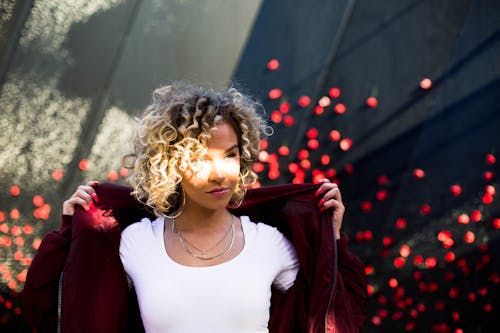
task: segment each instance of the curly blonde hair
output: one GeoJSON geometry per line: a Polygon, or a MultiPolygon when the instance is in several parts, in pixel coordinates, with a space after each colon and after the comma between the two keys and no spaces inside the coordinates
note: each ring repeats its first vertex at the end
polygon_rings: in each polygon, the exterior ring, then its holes
{"type": "Polygon", "coordinates": [[[230,207],[241,203],[248,187],[258,179],[251,167],[258,157],[261,134],[270,135],[271,130],[259,114],[260,105],[234,88],[218,91],[177,82],[171,85],[161,87],[153,92],[153,102],[145,110],[136,130],[132,143],[132,151],[124,156],[122,160],[123,166],[132,171],[129,181],[134,188],[133,195],[140,201],[151,208],[157,216],[167,217],[183,209],[183,192],[181,186],[182,174],[188,167],[196,169],[194,161],[203,156],[206,150],[206,143],[210,136],[210,130],[223,120],[232,126],[237,134],[240,153],[240,178],[230,202],[230,207]]]}

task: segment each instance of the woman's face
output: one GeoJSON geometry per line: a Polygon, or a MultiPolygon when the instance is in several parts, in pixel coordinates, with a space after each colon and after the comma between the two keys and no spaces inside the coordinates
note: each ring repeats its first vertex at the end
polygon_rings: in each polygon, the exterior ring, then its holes
{"type": "Polygon", "coordinates": [[[240,166],[240,158],[238,142],[238,138],[232,126],[225,122],[221,122],[210,132],[211,136],[207,143],[207,150],[205,156],[195,163],[196,167],[196,172],[189,168],[184,172],[181,184],[185,194],[186,203],[185,208],[202,209],[214,210],[224,208],[228,205],[239,180],[240,166]]]}

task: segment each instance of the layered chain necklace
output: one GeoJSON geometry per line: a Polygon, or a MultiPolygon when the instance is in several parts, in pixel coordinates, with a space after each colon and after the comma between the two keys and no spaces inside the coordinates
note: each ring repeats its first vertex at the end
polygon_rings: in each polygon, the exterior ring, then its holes
{"type": "Polygon", "coordinates": [[[197,259],[206,260],[210,260],[218,258],[223,256],[227,254],[232,248],[234,244],[235,238],[235,222],[234,217],[235,216],[231,215],[231,225],[221,239],[215,244],[208,249],[204,250],[199,248],[185,239],[182,235],[181,231],[175,227],[175,219],[172,220],[172,233],[176,234],[179,242],[185,252],[191,256],[197,259]],[[227,248],[222,251],[222,252],[212,256],[208,256],[208,254],[225,240],[230,231],[231,233],[231,240],[227,248]],[[196,254],[191,251],[187,245],[200,252],[201,252],[201,255],[196,254]]]}

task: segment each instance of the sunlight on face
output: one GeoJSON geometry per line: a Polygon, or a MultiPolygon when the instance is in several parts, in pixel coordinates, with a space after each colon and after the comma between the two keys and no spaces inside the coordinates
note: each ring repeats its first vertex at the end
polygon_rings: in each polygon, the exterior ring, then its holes
{"type": "Polygon", "coordinates": [[[207,149],[205,155],[200,159],[194,162],[194,169],[188,169],[183,175],[183,179],[181,184],[186,196],[186,207],[209,209],[216,209],[225,208],[229,202],[239,181],[240,165],[240,158],[238,142],[238,138],[232,126],[225,122],[219,122],[211,132],[211,136],[207,143],[207,149]]]}

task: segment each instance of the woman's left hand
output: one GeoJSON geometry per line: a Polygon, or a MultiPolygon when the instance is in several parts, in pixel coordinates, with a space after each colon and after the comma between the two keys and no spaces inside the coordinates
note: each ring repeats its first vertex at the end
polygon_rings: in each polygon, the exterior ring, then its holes
{"type": "Polygon", "coordinates": [[[343,204],[340,190],[337,184],[331,182],[327,179],[323,179],[322,184],[317,191],[316,194],[317,197],[322,196],[321,200],[318,203],[318,207],[321,212],[327,209],[333,209],[333,214],[332,219],[334,231],[335,239],[340,239],[340,231],[342,224],[345,208],[343,204]]]}

